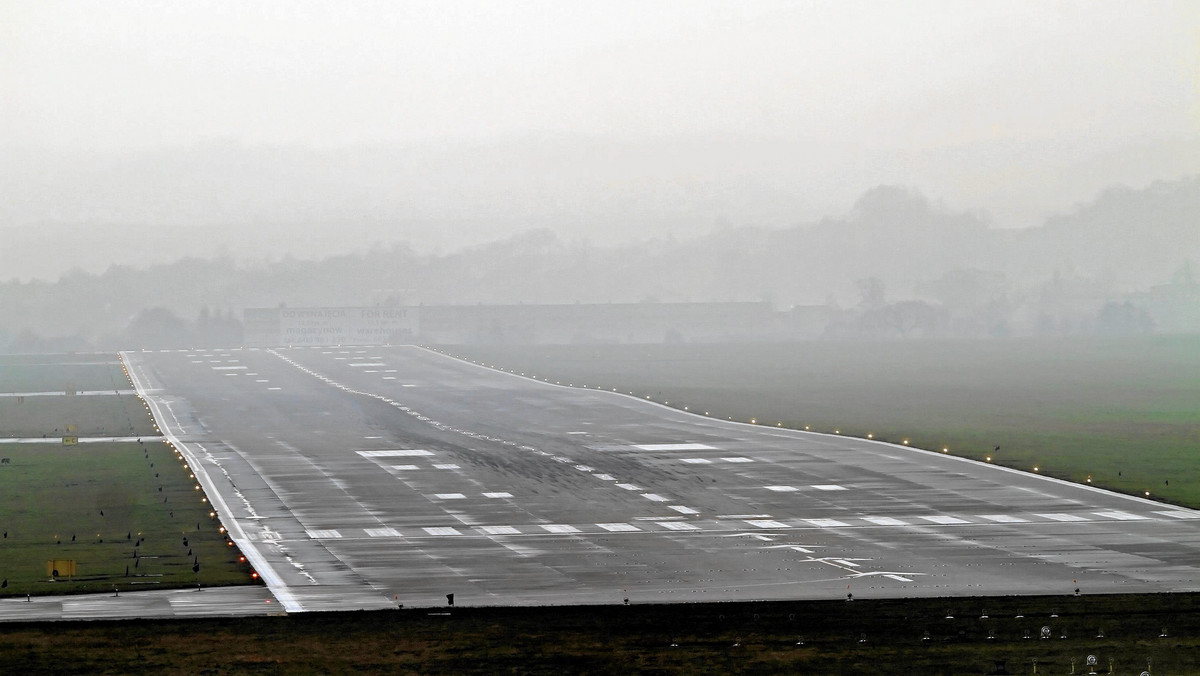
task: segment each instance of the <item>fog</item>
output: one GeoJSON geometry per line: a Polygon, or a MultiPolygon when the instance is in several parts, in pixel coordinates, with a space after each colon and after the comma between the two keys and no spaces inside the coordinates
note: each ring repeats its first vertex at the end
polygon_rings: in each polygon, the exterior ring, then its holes
{"type": "MultiPolygon", "coordinates": [[[[161,307],[198,323],[201,310],[237,317],[245,307],[393,302],[450,304],[764,301],[780,312],[798,305],[861,311],[916,301],[946,313],[934,334],[1005,334],[1093,331],[1105,307],[1133,308],[1129,325],[1161,331],[1197,330],[1186,311],[1200,254],[1200,121],[1200,16],[1191,2],[759,2],[410,2],[4,3],[0,8],[0,256],[0,344],[22,335],[107,345],[142,312],[161,307]],[[963,294],[973,296],[970,327],[963,330],[963,294]],[[391,258],[408,266],[403,275],[379,262],[391,258]]],[[[854,318],[839,315],[824,324],[830,335],[857,331],[854,318]]]]}

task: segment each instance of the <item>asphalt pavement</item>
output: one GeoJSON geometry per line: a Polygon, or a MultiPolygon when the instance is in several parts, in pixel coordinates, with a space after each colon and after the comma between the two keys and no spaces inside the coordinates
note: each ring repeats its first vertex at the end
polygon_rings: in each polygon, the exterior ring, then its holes
{"type": "Polygon", "coordinates": [[[605,604],[734,600],[858,598],[1182,591],[1200,590],[1200,512],[917,449],[872,441],[715,420],[575,383],[571,388],[488,369],[421,348],[394,346],[124,352],[123,357],[165,435],[184,451],[230,532],[286,611],[449,605],[506,605],[605,604]]]}

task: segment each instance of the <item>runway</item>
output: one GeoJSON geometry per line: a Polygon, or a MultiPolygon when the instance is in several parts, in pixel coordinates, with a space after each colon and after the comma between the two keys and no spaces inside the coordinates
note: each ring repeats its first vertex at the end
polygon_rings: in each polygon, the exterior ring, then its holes
{"type": "Polygon", "coordinates": [[[459,605],[532,605],[893,597],[1179,591],[1200,589],[1200,512],[896,445],[716,420],[589,388],[558,386],[465,363],[424,349],[406,346],[143,352],[122,353],[137,388],[147,399],[163,433],[184,450],[231,533],[287,611],[447,605],[449,593],[459,605]]]}

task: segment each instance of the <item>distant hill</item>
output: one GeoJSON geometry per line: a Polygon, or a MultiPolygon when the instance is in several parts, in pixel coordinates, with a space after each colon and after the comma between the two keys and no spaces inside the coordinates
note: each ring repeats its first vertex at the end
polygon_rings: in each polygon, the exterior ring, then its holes
{"type": "MultiPolygon", "coordinates": [[[[726,227],[692,239],[657,238],[608,247],[567,241],[544,229],[448,253],[420,253],[403,244],[376,247],[367,252],[309,261],[288,258],[259,264],[236,263],[233,258],[187,259],[140,268],[114,266],[101,274],[70,273],[55,282],[0,282],[0,348],[23,331],[97,341],[120,334],[141,311],[160,306],[189,319],[205,309],[237,315],[246,307],[388,304],[434,304],[769,300],[781,309],[797,305],[831,305],[861,310],[899,301],[927,302],[951,314],[950,326],[1063,331],[1085,331],[1104,305],[1170,282],[1189,283],[1180,271],[1200,268],[1200,175],[1138,188],[1116,187],[1035,229],[1013,230],[994,229],[979,215],[940,208],[913,190],[885,185],[866,192],[845,215],[787,228],[726,227]]],[[[1156,298],[1189,296],[1158,291],[1156,298]]]]}

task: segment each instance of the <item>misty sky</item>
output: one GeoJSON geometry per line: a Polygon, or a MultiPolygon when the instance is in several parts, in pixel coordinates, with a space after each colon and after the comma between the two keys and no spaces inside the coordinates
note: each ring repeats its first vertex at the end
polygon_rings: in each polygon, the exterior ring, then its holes
{"type": "Polygon", "coordinates": [[[1139,184],[1200,171],[1200,13],[1194,0],[1151,2],[561,2],[71,2],[3,0],[0,4],[0,150],[0,184],[10,205],[0,210],[0,228],[78,222],[198,225],[238,221],[236,213],[206,210],[209,196],[182,188],[168,200],[139,194],[108,202],[96,194],[122,193],[152,170],[158,153],[231,146],[261,157],[264,147],[332,154],[381,146],[420,147],[427,157],[448,149],[439,184],[408,199],[401,217],[379,205],[381,218],[410,218],[403,237],[419,236],[422,222],[468,237],[498,237],[526,226],[557,227],[570,236],[593,236],[607,204],[620,216],[626,236],[711,228],[714,219],[781,227],[847,210],[857,195],[880,182],[910,185],[955,208],[984,211],[1003,227],[1036,225],[1040,216],[1067,209],[1113,183],[1139,184]],[[497,213],[487,224],[459,225],[436,217],[452,207],[497,213]],[[511,162],[532,174],[504,181],[505,154],[532,144],[531,160],[511,162]],[[475,146],[491,147],[493,172],[480,174],[475,146]],[[64,164],[79,169],[69,184],[58,179],[64,164]]]}

